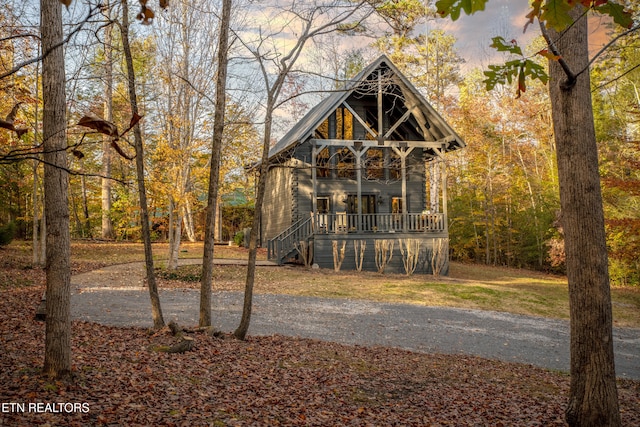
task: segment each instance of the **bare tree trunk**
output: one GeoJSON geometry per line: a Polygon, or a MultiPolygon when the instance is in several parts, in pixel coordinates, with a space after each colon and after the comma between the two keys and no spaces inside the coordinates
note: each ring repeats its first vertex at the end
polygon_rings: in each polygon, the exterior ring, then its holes
{"type": "MultiPolygon", "coordinates": [[[[603,209],[591,97],[589,71],[584,72],[576,77],[567,74],[558,61],[550,61],[550,92],[557,153],[562,222],[564,228],[567,272],[569,287],[571,330],[571,384],[566,419],[570,426],[620,426],[620,420],[614,363],[611,304],[603,209]]],[[[581,70],[588,65],[587,19],[579,16],[583,8],[577,7],[572,14],[576,22],[561,35],[551,32],[564,61],[574,70],[581,70]]]]}
{"type": "Polygon", "coordinates": [[[180,214],[180,209],[176,207],[174,200],[171,198],[169,206],[170,214],[168,232],[169,230],[169,256],[167,268],[173,270],[177,269],[178,265],[179,250],[181,241],[182,227],[182,218],[180,214]]]}
{"type": "MultiPolygon", "coordinates": [[[[110,136],[103,135],[102,177],[101,184],[101,205],[102,213],[101,234],[104,239],[114,239],[114,232],[110,214],[111,210],[111,182],[109,178],[111,174],[111,157],[110,136]]],[[[104,107],[104,117],[108,122],[113,122],[113,61],[112,56],[113,26],[109,23],[105,29],[104,56],[105,54],[104,68],[105,78],[104,87],[105,104],[104,107]]],[[[108,0],[104,3],[109,19],[111,16],[111,6],[108,0]]]]}
{"type": "Polygon", "coordinates": [[[187,239],[191,242],[195,242],[196,240],[191,203],[187,198],[184,203],[183,212],[183,222],[185,233],[186,231],[187,239]]]}
{"type": "Polygon", "coordinates": [[[32,167],[33,178],[32,197],[33,210],[32,215],[33,228],[32,233],[32,244],[33,256],[32,263],[34,267],[41,266],[44,264],[44,258],[41,257],[40,244],[45,245],[39,241],[39,229],[44,221],[45,220],[40,218],[40,206],[38,194],[39,191],[38,186],[38,168],[39,162],[34,159],[32,167]]]}
{"type": "MultiPolygon", "coordinates": [[[[46,237],[44,233],[39,236],[39,232],[44,229],[44,212],[40,215],[39,187],[38,172],[39,160],[34,160],[32,165],[33,181],[32,204],[33,202],[33,231],[32,236],[33,242],[32,246],[33,254],[33,267],[44,266],[46,257],[45,250],[45,243],[46,237]]],[[[34,124],[34,134],[37,138],[39,131],[39,115],[38,102],[35,103],[34,124]]],[[[36,74],[36,85],[35,89],[36,99],[39,99],[39,88],[38,79],[40,67],[38,62],[36,74]]]]}
{"type": "MultiPolygon", "coordinates": [[[[164,321],[155,276],[151,242],[149,218],[144,177],[144,154],[142,136],[139,124],[136,124],[133,129],[135,142],[136,166],[140,204],[143,240],[144,244],[145,254],[146,279],[150,295],[154,328],[159,329],[164,326],[164,321]]],[[[137,103],[137,99],[135,83],[135,75],[128,33],[129,25],[127,0],[122,0],[123,12],[123,19],[121,27],[122,42],[126,61],[128,77],[128,88],[132,113],[134,117],[139,115],[137,103]]]]}
{"type": "Polygon", "coordinates": [[[89,213],[86,183],[86,179],[84,175],[81,175],[81,185],[83,209],[83,217],[84,221],[83,228],[83,234],[82,232],[83,237],[87,237],[92,238],[91,223],[89,213]]]}
{"type": "Polygon", "coordinates": [[[274,99],[269,99],[267,105],[267,111],[265,117],[265,130],[263,142],[263,149],[256,192],[255,209],[249,243],[249,252],[243,306],[243,312],[239,326],[234,332],[234,336],[239,339],[244,340],[249,329],[252,310],[253,288],[254,288],[257,252],[257,245],[261,221],[263,203],[268,169],[268,160],[269,144],[271,136],[271,128],[273,116],[273,111],[274,99]]]}
{"type": "Polygon", "coordinates": [[[201,279],[201,291],[199,317],[199,327],[211,326],[211,289],[213,278],[213,268],[215,229],[220,163],[220,156],[223,138],[226,100],[226,83],[228,59],[228,44],[231,9],[232,4],[231,0],[223,0],[222,13],[220,20],[220,27],[218,45],[216,91],[213,135],[212,140],[212,154],[209,180],[208,201],[206,212],[206,218],[203,263],[201,279]]]}
{"type": "Polygon", "coordinates": [[[70,274],[70,247],[68,191],[66,124],[65,69],[62,41],[63,39],[61,3],[56,1],[41,0],[41,37],[44,55],[42,80],[43,88],[43,139],[45,166],[44,165],[45,209],[47,228],[46,275],[46,317],[45,350],[43,371],[48,377],[57,378],[68,376],[71,372],[70,274]]]}

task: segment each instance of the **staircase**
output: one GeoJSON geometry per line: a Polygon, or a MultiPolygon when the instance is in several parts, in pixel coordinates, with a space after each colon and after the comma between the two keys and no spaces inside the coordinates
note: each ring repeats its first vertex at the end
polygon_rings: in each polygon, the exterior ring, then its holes
{"type": "Polygon", "coordinates": [[[313,236],[313,217],[306,217],[296,222],[290,227],[272,239],[268,241],[268,259],[276,262],[280,265],[283,264],[284,260],[296,250],[296,245],[301,241],[306,241],[313,236]]]}

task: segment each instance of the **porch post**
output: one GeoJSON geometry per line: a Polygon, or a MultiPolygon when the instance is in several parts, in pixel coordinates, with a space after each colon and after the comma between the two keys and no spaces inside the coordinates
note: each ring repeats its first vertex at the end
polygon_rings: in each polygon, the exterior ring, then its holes
{"type": "Polygon", "coordinates": [[[442,212],[444,217],[443,230],[448,236],[448,211],[447,200],[448,196],[447,189],[447,172],[445,159],[444,154],[444,149],[433,149],[439,158],[439,161],[441,165],[441,176],[442,198],[442,212]]]}
{"type": "Polygon", "coordinates": [[[402,188],[402,204],[403,226],[403,231],[407,232],[407,223],[408,219],[407,210],[407,190],[406,175],[407,177],[406,170],[406,153],[403,151],[400,156],[401,156],[401,166],[402,188]]]}
{"type": "Polygon", "coordinates": [[[317,210],[317,172],[316,168],[317,164],[317,156],[318,150],[316,142],[313,142],[312,146],[311,161],[312,188],[312,213],[315,213],[317,210]]]}
{"type": "Polygon", "coordinates": [[[407,164],[406,160],[408,156],[413,150],[414,147],[403,149],[395,147],[391,148],[400,156],[401,160],[401,167],[402,189],[402,204],[403,226],[403,231],[407,230],[408,213],[407,198],[407,175],[406,170],[407,164]]]}
{"type": "Polygon", "coordinates": [[[362,198],[361,200],[362,192],[362,182],[361,159],[362,151],[358,150],[354,150],[356,159],[356,170],[357,192],[357,219],[356,223],[358,232],[362,231],[362,198]]]}
{"type": "Polygon", "coordinates": [[[442,165],[442,177],[441,181],[442,189],[442,204],[444,219],[443,228],[448,237],[448,220],[447,197],[448,197],[447,190],[447,172],[446,163],[443,156],[441,163],[442,165]]]}

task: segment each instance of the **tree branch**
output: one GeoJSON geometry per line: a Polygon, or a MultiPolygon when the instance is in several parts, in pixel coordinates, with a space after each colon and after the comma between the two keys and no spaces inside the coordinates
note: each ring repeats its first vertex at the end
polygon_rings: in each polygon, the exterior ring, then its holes
{"type": "Polygon", "coordinates": [[[596,61],[598,57],[604,53],[604,52],[621,38],[634,32],[640,29],[640,25],[636,25],[638,26],[633,27],[626,31],[616,36],[599,51],[598,51],[585,67],[576,74],[576,78],[577,77],[589,69],[592,64],[596,61]]]}
{"type": "Polygon", "coordinates": [[[553,41],[549,35],[548,31],[543,21],[538,20],[543,37],[553,55],[557,56],[559,58],[557,60],[564,72],[567,77],[567,81],[562,83],[562,87],[566,89],[572,87],[576,83],[577,76],[571,69],[568,63],[564,59],[558,50],[553,41]]]}
{"type": "Polygon", "coordinates": [[[31,59],[25,61],[18,64],[8,71],[0,75],[0,80],[1,80],[14,74],[26,66],[38,62],[42,60],[46,57],[53,51],[59,47],[69,42],[72,37],[81,30],[85,23],[86,23],[101,9],[102,5],[98,5],[91,8],[85,19],[78,24],[76,28],[72,31],[59,43],[51,47],[51,49],[41,55],[31,59]]]}

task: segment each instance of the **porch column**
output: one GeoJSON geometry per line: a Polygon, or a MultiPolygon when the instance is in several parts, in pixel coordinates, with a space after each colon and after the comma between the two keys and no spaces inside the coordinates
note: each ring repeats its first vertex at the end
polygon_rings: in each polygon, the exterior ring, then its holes
{"type": "Polygon", "coordinates": [[[448,234],[448,211],[447,200],[448,196],[447,189],[447,174],[446,163],[444,155],[444,148],[442,149],[434,149],[435,153],[436,153],[440,160],[441,168],[441,176],[442,198],[442,211],[444,218],[443,228],[444,232],[448,234]]]}
{"type": "Polygon", "coordinates": [[[444,218],[443,228],[448,237],[448,219],[447,196],[448,198],[447,189],[447,172],[446,163],[443,156],[442,163],[442,179],[441,183],[442,187],[442,206],[444,218]]]}
{"type": "Polygon", "coordinates": [[[312,213],[315,213],[317,210],[317,169],[316,171],[317,163],[317,158],[318,150],[317,145],[314,141],[312,145],[311,162],[311,167],[312,189],[312,213]]]}
{"type": "Polygon", "coordinates": [[[406,231],[407,227],[408,215],[407,216],[408,211],[407,200],[407,177],[406,168],[407,164],[406,161],[407,157],[413,150],[414,147],[406,148],[402,149],[397,147],[392,147],[393,151],[400,156],[401,160],[402,196],[402,204],[403,226],[403,231],[406,231]]]}

